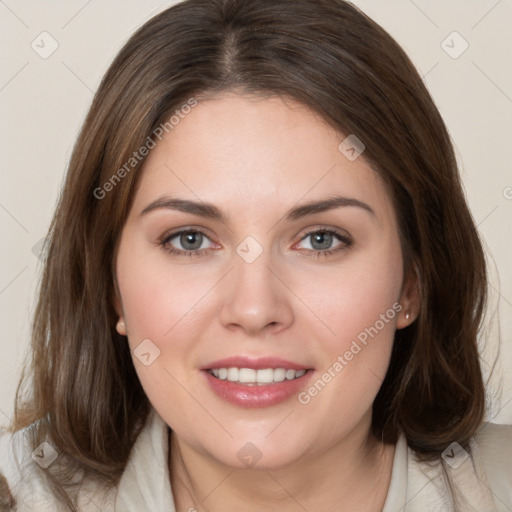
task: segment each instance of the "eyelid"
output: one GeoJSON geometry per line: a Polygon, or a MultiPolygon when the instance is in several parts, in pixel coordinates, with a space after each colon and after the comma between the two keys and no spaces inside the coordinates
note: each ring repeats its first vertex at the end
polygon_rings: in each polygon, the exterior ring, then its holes
{"type": "Polygon", "coordinates": [[[207,232],[205,229],[193,226],[186,226],[165,232],[164,234],[157,239],[156,244],[169,253],[179,256],[196,256],[211,250],[214,248],[201,249],[197,249],[190,251],[173,247],[170,244],[171,240],[179,236],[183,233],[187,233],[189,232],[202,234],[206,238],[214,245],[218,245],[207,232]]]}
{"type": "Polygon", "coordinates": [[[209,233],[209,231],[204,228],[192,225],[187,226],[183,226],[178,228],[167,230],[164,234],[159,237],[159,242],[164,242],[184,232],[199,232],[210,239],[214,238],[209,233]]]}
{"type": "Polygon", "coordinates": [[[318,255],[330,255],[352,246],[353,242],[353,238],[346,231],[331,227],[326,226],[314,227],[316,228],[309,229],[301,234],[299,241],[295,243],[291,248],[295,247],[312,235],[319,233],[330,233],[340,242],[338,246],[330,249],[319,250],[311,249],[296,249],[300,251],[306,251],[318,255]]]}
{"type": "Polygon", "coordinates": [[[322,232],[332,233],[336,235],[343,240],[352,242],[352,236],[346,231],[342,229],[330,226],[324,225],[320,225],[312,228],[308,228],[299,233],[299,241],[303,240],[310,235],[315,233],[322,232]]]}

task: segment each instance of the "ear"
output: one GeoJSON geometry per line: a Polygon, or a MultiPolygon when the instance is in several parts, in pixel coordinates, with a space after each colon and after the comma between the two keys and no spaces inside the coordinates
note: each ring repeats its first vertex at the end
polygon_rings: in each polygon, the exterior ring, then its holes
{"type": "Polygon", "coordinates": [[[401,296],[399,301],[402,307],[397,320],[396,328],[399,329],[406,327],[415,321],[420,311],[421,299],[420,288],[421,290],[420,274],[417,266],[412,264],[409,271],[408,271],[403,284],[401,296]]]}
{"type": "Polygon", "coordinates": [[[125,336],[127,335],[127,331],[125,323],[124,315],[119,288],[118,285],[117,278],[114,274],[113,278],[114,288],[114,295],[113,302],[114,308],[118,316],[118,320],[116,325],[116,329],[119,334],[125,336]]]}

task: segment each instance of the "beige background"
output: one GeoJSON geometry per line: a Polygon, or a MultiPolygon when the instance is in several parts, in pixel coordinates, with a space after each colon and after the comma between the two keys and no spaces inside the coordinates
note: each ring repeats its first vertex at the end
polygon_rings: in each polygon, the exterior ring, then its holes
{"type": "MultiPolygon", "coordinates": [[[[0,48],[2,63],[0,78],[1,158],[0,221],[2,241],[0,273],[0,423],[6,424],[12,416],[14,394],[23,358],[28,346],[30,320],[39,271],[36,245],[45,235],[75,138],[95,90],[114,55],[134,30],[153,15],[174,2],[140,1],[42,1],[0,0],[0,48]],[[59,47],[44,60],[40,55],[52,49],[52,44],[59,47]]],[[[512,0],[360,0],[354,2],[392,34],[408,53],[422,74],[448,126],[456,147],[469,203],[481,234],[486,244],[492,271],[491,305],[484,366],[487,376],[489,364],[497,352],[501,332],[500,360],[488,387],[492,398],[488,417],[499,423],[512,423],[512,220],[512,175],[510,161],[512,142],[512,0]]]]}

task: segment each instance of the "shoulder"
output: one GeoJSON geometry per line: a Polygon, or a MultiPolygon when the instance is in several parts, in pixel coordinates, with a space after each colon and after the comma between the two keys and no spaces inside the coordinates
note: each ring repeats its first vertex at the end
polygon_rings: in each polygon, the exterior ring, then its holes
{"type": "Polygon", "coordinates": [[[492,465],[503,465],[503,470],[508,466],[509,471],[512,463],[512,425],[484,423],[474,437],[477,444],[482,454],[488,463],[492,465]]]}
{"type": "Polygon", "coordinates": [[[499,501],[508,505],[512,504],[512,425],[504,425],[488,423],[484,423],[477,433],[474,437],[476,448],[479,452],[482,460],[488,482],[492,491],[495,496],[496,505],[499,501]]]}
{"type": "Polygon", "coordinates": [[[510,512],[512,501],[512,426],[484,423],[464,447],[455,442],[449,445],[438,459],[427,460],[418,456],[412,449],[408,448],[407,462],[403,462],[400,475],[407,483],[403,485],[403,498],[397,507],[388,510],[399,510],[407,504],[406,510],[413,512],[428,510],[453,510],[455,505],[461,510],[471,510],[501,512],[510,512]]]}
{"type": "Polygon", "coordinates": [[[35,460],[29,439],[30,426],[13,433],[4,430],[0,431],[0,501],[1,507],[0,512],[23,511],[35,510],[35,506],[42,511],[57,510],[45,489],[44,482],[42,475],[38,473],[35,460]],[[37,504],[34,500],[37,495],[37,504]]]}
{"type": "MultiPolygon", "coordinates": [[[[31,430],[34,426],[29,426],[14,433],[0,430],[0,512],[64,512],[68,510],[55,496],[50,490],[45,472],[59,467],[60,454],[52,447],[51,443],[44,442],[33,448],[31,430]]],[[[78,500],[78,510],[85,512],[101,510],[111,510],[108,506],[104,508],[97,507],[97,502],[103,506],[110,505],[110,495],[104,494],[92,482],[84,481],[80,474],[76,474],[76,481],[81,485],[78,500]]]]}

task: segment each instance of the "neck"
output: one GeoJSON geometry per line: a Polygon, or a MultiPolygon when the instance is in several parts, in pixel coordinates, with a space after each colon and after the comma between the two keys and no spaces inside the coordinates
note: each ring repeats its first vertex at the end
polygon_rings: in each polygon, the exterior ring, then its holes
{"type": "Polygon", "coordinates": [[[170,437],[169,464],[172,487],[176,510],[204,512],[216,512],[235,509],[240,512],[251,512],[264,509],[274,509],[278,504],[280,512],[296,512],[306,510],[330,510],[360,512],[381,511],[389,488],[394,451],[394,445],[384,445],[371,437],[369,428],[365,431],[357,430],[360,426],[336,444],[323,451],[305,456],[296,461],[278,469],[238,469],[224,465],[187,445],[173,433],[170,437]]]}

